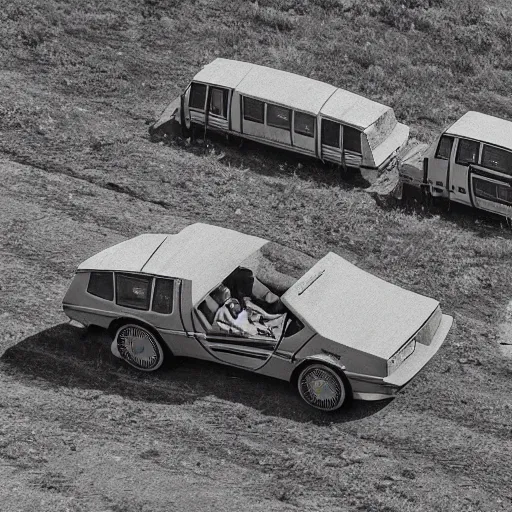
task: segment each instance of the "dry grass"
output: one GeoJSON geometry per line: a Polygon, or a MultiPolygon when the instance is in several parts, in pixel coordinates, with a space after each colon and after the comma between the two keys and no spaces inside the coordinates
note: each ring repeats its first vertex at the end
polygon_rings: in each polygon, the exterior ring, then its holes
{"type": "MultiPolygon", "coordinates": [[[[42,510],[128,510],[159,510],[166,510],[165,502],[128,494],[128,499],[100,486],[104,478],[112,478],[110,455],[119,450],[128,462],[115,462],[120,472],[139,471],[142,459],[157,475],[178,474],[176,454],[195,468],[196,447],[203,449],[214,466],[226,458],[232,480],[267,498],[275,510],[290,508],[335,510],[343,502],[348,510],[506,510],[510,503],[510,365],[499,356],[495,329],[512,294],[512,238],[505,226],[465,211],[431,213],[381,208],[353,182],[340,182],[333,170],[249,143],[241,150],[218,139],[201,144],[151,144],[145,122],[155,118],[201,66],[218,55],[265,64],[321,79],[390,104],[420,139],[428,140],[435,132],[469,108],[512,118],[510,7],[496,2],[442,1],[263,0],[259,2],[185,1],[157,0],[67,1],[22,0],[8,3],[0,13],[0,152],[41,169],[3,175],[0,207],[2,251],[2,312],[9,336],[2,339],[2,348],[26,337],[3,360],[10,363],[0,425],[10,435],[1,439],[0,456],[38,486],[31,499],[52,495],[42,510]],[[270,238],[318,257],[332,249],[376,274],[415,291],[436,297],[457,322],[437,359],[396,402],[381,411],[359,408],[331,422],[297,409],[293,395],[276,383],[191,363],[150,380],[125,374],[93,340],[84,345],[80,334],[61,326],[29,339],[25,332],[62,321],[55,309],[73,266],[100,246],[143,231],[176,229],[199,219],[270,238]],[[82,475],[71,460],[60,462],[66,434],[81,444],[88,461],[82,475]],[[161,446],[140,446],[140,453],[163,453],[148,460],[131,452],[141,432],[131,419],[144,423],[161,446]],[[126,445],[106,415],[118,417],[128,441],[126,445]],[[67,502],[73,474],[81,503],[67,502]],[[102,410],[90,406],[93,393],[99,393],[102,410]],[[282,479],[268,486],[265,471],[282,479]],[[96,490],[90,503],[85,492],[91,485],[96,490]],[[176,399],[186,390],[185,406],[176,399]],[[44,468],[30,477],[30,467],[44,468]],[[50,423],[54,437],[44,436],[50,423]]],[[[187,467],[187,484],[194,485],[196,475],[187,467]]],[[[239,502],[230,502],[229,510],[242,509],[239,502]]],[[[17,510],[14,497],[6,510],[17,510]]]]}

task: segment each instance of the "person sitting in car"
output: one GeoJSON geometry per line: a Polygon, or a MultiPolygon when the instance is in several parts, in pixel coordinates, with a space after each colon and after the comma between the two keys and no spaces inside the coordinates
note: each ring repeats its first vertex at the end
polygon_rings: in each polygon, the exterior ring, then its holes
{"type": "Polygon", "coordinates": [[[272,314],[267,312],[257,305],[246,295],[243,299],[243,304],[236,298],[232,296],[229,288],[222,283],[211,295],[220,306],[214,317],[213,325],[225,332],[229,334],[247,336],[263,336],[275,339],[279,335],[282,330],[285,317],[285,313],[272,314]]]}
{"type": "Polygon", "coordinates": [[[252,270],[248,268],[239,267],[226,278],[224,282],[231,292],[231,296],[237,299],[244,308],[246,300],[249,300],[254,304],[268,313],[274,314],[283,313],[286,311],[284,306],[278,296],[269,290],[265,285],[255,278],[252,270]]]}

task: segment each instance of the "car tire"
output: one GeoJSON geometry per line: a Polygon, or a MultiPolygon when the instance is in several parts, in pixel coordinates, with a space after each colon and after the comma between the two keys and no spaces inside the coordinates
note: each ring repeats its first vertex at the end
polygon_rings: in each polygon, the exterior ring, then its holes
{"type": "Polygon", "coordinates": [[[335,411],[341,408],[350,396],[349,388],[345,383],[345,378],[336,370],[330,366],[322,363],[312,363],[303,368],[300,372],[297,381],[297,388],[300,396],[308,405],[317,409],[327,412],[335,411]]]}
{"type": "Polygon", "coordinates": [[[154,371],[161,367],[164,360],[164,351],[158,336],[146,327],[138,324],[123,324],[117,331],[114,340],[116,344],[120,357],[129,364],[138,370],[148,372],[154,371]]]}

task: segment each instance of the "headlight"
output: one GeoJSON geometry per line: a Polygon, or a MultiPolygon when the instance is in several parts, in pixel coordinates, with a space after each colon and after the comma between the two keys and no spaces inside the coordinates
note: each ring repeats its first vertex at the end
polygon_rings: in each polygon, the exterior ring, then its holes
{"type": "Polygon", "coordinates": [[[387,364],[388,376],[398,369],[398,368],[415,350],[416,344],[416,340],[417,339],[413,338],[402,347],[388,360],[387,364]]]}

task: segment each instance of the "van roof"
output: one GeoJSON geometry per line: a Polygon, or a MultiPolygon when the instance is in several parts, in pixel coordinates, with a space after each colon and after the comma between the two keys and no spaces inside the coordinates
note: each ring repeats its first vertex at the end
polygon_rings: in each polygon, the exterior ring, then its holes
{"type": "Polygon", "coordinates": [[[512,150],[512,122],[499,118],[474,111],[470,111],[465,114],[445,131],[446,134],[450,135],[478,140],[482,142],[499,146],[512,150]]]}
{"type": "Polygon", "coordinates": [[[382,114],[391,108],[354,93],[341,89],[320,81],[292,73],[254,64],[221,58],[217,58],[196,74],[193,80],[236,89],[240,94],[260,99],[267,102],[279,104],[315,115],[322,114],[363,130],[378,120],[382,114]]]}
{"type": "Polygon", "coordinates": [[[334,94],[330,97],[322,108],[321,113],[326,116],[336,119],[341,119],[347,124],[355,126],[364,130],[372,124],[391,108],[346,90],[341,89],[337,89],[334,94]]]}
{"type": "Polygon", "coordinates": [[[210,84],[231,88],[236,88],[241,81],[254,66],[254,64],[226,59],[218,58],[213,61],[202,68],[194,77],[194,81],[204,82],[210,84]]]}

